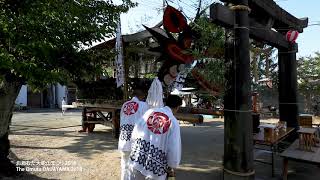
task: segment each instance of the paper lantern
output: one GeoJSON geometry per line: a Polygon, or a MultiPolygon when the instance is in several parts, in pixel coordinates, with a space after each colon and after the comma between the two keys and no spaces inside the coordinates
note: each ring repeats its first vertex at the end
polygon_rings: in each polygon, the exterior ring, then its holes
{"type": "Polygon", "coordinates": [[[286,36],[286,40],[290,42],[291,43],[295,43],[296,40],[299,34],[299,32],[294,30],[291,30],[287,32],[286,36]]]}

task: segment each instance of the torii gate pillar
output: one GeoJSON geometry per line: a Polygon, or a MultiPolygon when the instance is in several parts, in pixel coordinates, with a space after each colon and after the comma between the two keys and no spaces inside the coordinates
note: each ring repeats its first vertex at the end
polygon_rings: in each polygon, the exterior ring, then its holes
{"type": "Polygon", "coordinates": [[[287,48],[278,48],[278,53],[279,75],[279,105],[280,121],[286,121],[288,127],[298,128],[298,115],[297,92],[297,70],[296,53],[298,50],[298,46],[296,43],[287,48]]]}
{"type": "Polygon", "coordinates": [[[233,9],[235,12],[235,19],[234,30],[226,30],[225,61],[228,70],[225,74],[227,81],[225,88],[224,105],[224,112],[225,138],[223,166],[224,166],[224,179],[238,179],[248,180],[254,179],[253,156],[253,139],[252,126],[251,103],[251,93],[250,89],[251,85],[250,70],[249,39],[249,25],[248,8],[248,0],[238,0],[233,9]]]}

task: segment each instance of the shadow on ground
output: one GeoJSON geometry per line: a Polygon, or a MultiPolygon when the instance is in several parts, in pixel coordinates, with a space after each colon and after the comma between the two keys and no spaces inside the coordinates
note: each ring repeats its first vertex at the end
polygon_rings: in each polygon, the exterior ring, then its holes
{"type": "MultiPolygon", "coordinates": [[[[32,144],[28,142],[28,145],[24,145],[24,143],[13,143],[11,147],[18,149],[32,149],[37,150],[35,149],[46,150],[64,150],[70,153],[75,154],[84,158],[88,158],[92,155],[99,152],[103,153],[109,150],[117,150],[117,139],[113,138],[111,129],[106,129],[94,131],[93,133],[79,133],[75,131],[66,131],[62,129],[58,130],[42,130],[17,132],[13,132],[12,135],[15,136],[32,137],[34,140],[32,144]],[[56,139],[59,139],[59,143],[57,143],[56,139]],[[49,137],[49,141],[48,138],[43,137],[49,137]]],[[[81,127],[76,126],[78,130],[81,127]]],[[[53,129],[58,129],[57,127],[53,129]]]]}
{"type": "Polygon", "coordinates": [[[224,130],[223,127],[223,122],[216,121],[212,122],[205,122],[202,124],[194,126],[181,126],[182,150],[182,157],[181,164],[177,171],[177,179],[186,180],[191,180],[222,179],[222,158],[224,142],[223,135],[224,130]]]}
{"type": "MultiPolygon", "coordinates": [[[[56,180],[58,179],[48,178],[50,179],[46,178],[40,177],[36,175],[32,174],[28,172],[18,172],[18,174],[16,176],[12,177],[5,177],[0,175],[0,179],[3,180],[15,180],[19,179],[24,180],[56,180]]],[[[16,162],[20,160],[12,151],[10,151],[9,158],[14,162],[16,162]]]]}
{"type": "MultiPolygon", "coordinates": [[[[98,126],[93,133],[77,133],[81,126],[73,124],[74,122],[68,124],[65,120],[61,120],[62,124],[58,123],[52,125],[44,123],[23,124],[22,121],[18,121],[14,124],[11,136],[12,140],[12,147],[16,152],[27,151],[31,150],[36,152],[31,158],[37,157],[37,153],[42,153],[42,156],[46,157],[50,156],[57,159],[62,156],[70,156],[68,157],[78,156],[84,159],[89,160],[97,154],[102,153],[109,154],[109,152],[116,153],[117,145],[118,140],[113,138],[111,129],[104,126],[98,126]]],[[[206,121],[202,124],[194,126],[187,124],[182,124],[181,128],[182,148],[182,156],[181,165],[177,170],[177,180],[201,180],[222,179],[222,162],[224,143],[224,128],[222,120],[214,120],[206,121]]],[[[293,162],[289,161],[289,173],[288,178],[291,180],[318,180],[320,176],[320,168],[316,166],[300,163],[293,162]]],[[[256,179],[263,180],[275,180],[281,178],[282,162],[282,158],[276,155],[275,162],[275,177],[271,178],[271,166],[255,162],[256,179]]],[[[32,174],[23,174],[23,179],[44,179],[32,174]]],[[[266,160],[270,160],[270,154],[263,153],[257,157],[266,160]]],[[[88,163],[87,166],[93,165],[88,163]]]]}

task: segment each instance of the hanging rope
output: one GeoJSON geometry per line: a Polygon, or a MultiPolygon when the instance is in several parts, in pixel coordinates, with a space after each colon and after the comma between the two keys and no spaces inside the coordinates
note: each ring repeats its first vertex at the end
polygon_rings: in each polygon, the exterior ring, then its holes
{"type": "Polygon", "coordinates": [[[163,99],[163,90],[162,85],[157,76],[153,81],[148,92],[147,100],[146,101],[151,108],[162,107],[164,106],[163,99]]]}
{"type": "Polygon", "coordinates": [[[245,10],[249,12],[250,14],[251,10],[248,6],[242,5],[233,5],[235,6],[231,6],[230,9],[235,11],[236,10],[245,10]]]}
{"type": "Polygon", "coordinates": [[[224,167],[223,170],[233,175],[245,177],[247,176],[251,176],[255,174],[255,170],[253,170],[250,172],[245,172],[247,173],[243,172],[237,172],[230,170],[229,170],[224,167]]]}

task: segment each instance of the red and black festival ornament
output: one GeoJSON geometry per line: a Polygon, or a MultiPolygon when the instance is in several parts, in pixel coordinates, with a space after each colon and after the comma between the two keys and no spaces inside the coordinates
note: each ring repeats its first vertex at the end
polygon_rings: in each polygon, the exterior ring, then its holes
{"type": "Polygon", "coordinates": [[[181,71],[184,64],[191,64],[194,60],[190,50],[193,39],[192,32],[191,28],[188,25],[186,19],[181,12],[171,6],[167,6],[163,18],[163,22],[164,30],[160,28],[149,28],[144,26],[151,34],[159,44],[159,47],[152,48],[149,50],[156,52],[160,52],[161,54],[159,61],[164,60],[163,64],[158,73],[158,78],[166,87],[172,84],[176,78],[177,74],[181,71]],[[178,40],[174,38],[174,36],[170,33],[178,33],[178,40]]]}
{"type": "Polygon", "coordinates": [[[166,30],[172,33],[177,33],[181,32],[188,26],[186,18],[185,18],[181,12],[171,6],[167,6],[164,13],[163,20],[163,25],[166,30]]]}

